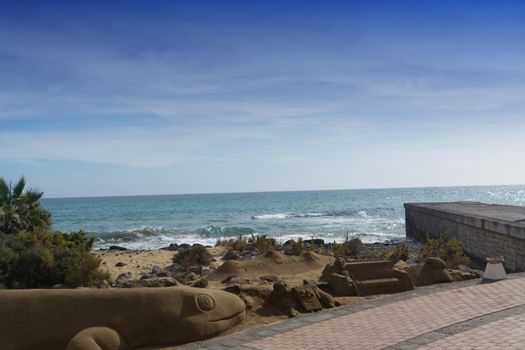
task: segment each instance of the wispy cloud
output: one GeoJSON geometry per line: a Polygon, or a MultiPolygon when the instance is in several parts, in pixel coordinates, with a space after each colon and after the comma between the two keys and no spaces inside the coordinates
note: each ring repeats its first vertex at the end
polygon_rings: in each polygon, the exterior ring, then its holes
{"type": "MultiPolygon", "coordinates": [[[[518,13],[496,5],[494,10],[450,4],[436,4],[420,7],[418,3],[372,6],[333,2],[331,6],[274,4],[196,7],[191,3],[146,5],[139,2],[134,6],[127,4],[97,12],[97,5],[85,4],[76,9],[66,5],[39,13],[7,8],[0,18],[0,161],[68,161],[146,168],[187,165],[217,164],[231,170],[249,165],[249,179],[261,166],[282,168],[291,163],[305,172],[320,173],[319,166],[340,174],[326,181],[342,185],[348,180],[340,169],[361,168],[370,172],[382,162],[400,170],[396,177],[402,183],[401,170],[428,157],[481,160],[487,154],[495,158],[476,134],[490,139],[487,129],[504,133],[524,127],[525,91],[525,48],[520,44],[525,28],[518,13]],[[409,10],[417,8],[424,20],[413,21],[409,10]],[[478,150],[459,140],[468,138],[478,150]],[[443,142],[453,145],[444,150],[443,142]],[[459,147],[469,150],[452,152],[459,147]]],[[[492,147],[514,156],[525,147],[514,133],[512,148],[502,136],[492,147]]],[[[291,166],[284,178],[293,183],[291,166]]],[[[318,178],[304,179],[304,184],[313,184],[318,178]]],[[[371,178],[364,175],[360,184],[371,178]]]]}

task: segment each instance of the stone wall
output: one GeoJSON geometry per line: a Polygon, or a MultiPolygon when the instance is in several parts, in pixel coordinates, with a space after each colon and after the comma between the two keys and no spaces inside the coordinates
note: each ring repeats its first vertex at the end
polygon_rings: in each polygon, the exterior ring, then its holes
{"type": "Polygon", "coordinates": [[[518,216],[525,207],[498,206],[471,202],[465,203],[457,202],[455,203],[405,203],[406,227],[406,233],[407,237],[424,241],[426,237],[437,238],[443,233],[462,241],[466,252],[472,256],[481,259],[504,256],[504,266],[508,272],[525,271],[525,225],[523,219],[510,221],[507,214],[510,209],[518,216]],[[461,211],[464,206],[466,211],[461,211]],[[498,216],[505,218],[501,220],[498,216]]]}

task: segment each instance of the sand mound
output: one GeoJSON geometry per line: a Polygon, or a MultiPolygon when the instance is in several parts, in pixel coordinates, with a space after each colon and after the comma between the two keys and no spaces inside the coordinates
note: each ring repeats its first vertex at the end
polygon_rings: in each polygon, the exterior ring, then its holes
{"type": "Polygon", "coordinates": [[[298,274],[308,272],[320,271],[328,264],[332,263],[334,259],[332,257],[320,255],[311,252],[307,252],[302,256],[288,256],[280,252],[269,252],[262,256],[243,261],[235,261],[231,260],[224,263],[214,272],[208,276],[208,281],[221,281],[227,277],[235,275],[241,277],[254,278],[266,275],[276,275],[278,276],[298,274]]]}

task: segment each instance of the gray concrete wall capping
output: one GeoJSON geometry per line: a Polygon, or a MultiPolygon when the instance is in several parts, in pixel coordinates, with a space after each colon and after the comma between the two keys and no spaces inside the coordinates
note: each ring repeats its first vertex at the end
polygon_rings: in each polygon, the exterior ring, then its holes
{"type": "Polygon", "coordinates": [[[410,204],[414,204],[431,208],[436,208],[447,209],[445,210],[467,214],[470,216],[480,215],[486,217],[505,220],[506,221],[520,221],[525,219],[525,206],[494,204],[489,204],[480,202],[464,201],[459,202],[446,202],[408,203],[410,204]]]}
{"type": "MultiPolygon", "coordinates": [[[[460,204],[461,202],[442,203],[404,203],[405,210],[408,209],[413,211],[459,223],[498,233],[504,235],[508,235],[520,239],[525,239],[525,223],[521,221],[512,221],[468,213],[459,212],[453,209],[448,209],[447,205],[452,204],[460,204]]],[[[503,209],[514,206],[505,206],[501,205],[501,209],[503,209]]],[[[476,202],[464,202],[470,204],[476,204],[476,202]]]]}

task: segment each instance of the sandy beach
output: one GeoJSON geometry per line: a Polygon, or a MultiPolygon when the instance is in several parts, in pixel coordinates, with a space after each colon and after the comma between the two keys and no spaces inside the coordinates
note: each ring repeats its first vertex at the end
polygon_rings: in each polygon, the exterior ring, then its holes
{"type": "MultiPolygon", "coordinates": [[[[94,253],[102,259],[102,268],[110,272],[113,283],[121,274],[129,274],[129,279],[139,279],[143,276],[149,274],[155,266],[166,268],[172,265],[172,259],[176,252],[164,250],[156,250],[136,251],[98,250],[94,253]]],[[[239,282],[241,282],[244,291],[248,291],[251,295],[245,295],[243,299],[247,305],[247,317],[244,322],[228,331],[233,332],[275,322],[289,318],[289,315],[279,314],[264,307],[265,297],[272,291],[273,283],[272,279],[263,279],[257,278],[257,272],[239,282]]],[[[277,272],[275,278],[286,283],[291,287],[302,285],[304,280],[317,281],[325,264],[329,260],[328,256],[321,264],[305,271],[295,274],[277,272]]],[[[220,260],[228,250],[226,247],[214,247],[207,250],[214,256],[209,268],[216,270],[226,261],[220,260]]],[[[222,290],[233,284],[226,284],[221,281],[222,276],[217,276],[209,278],[207,288],[222,290]]],[[[335,297],[341,305],[354,303],[360,301],[363,297],[354,296],[350,297],[335,297]]]]}

